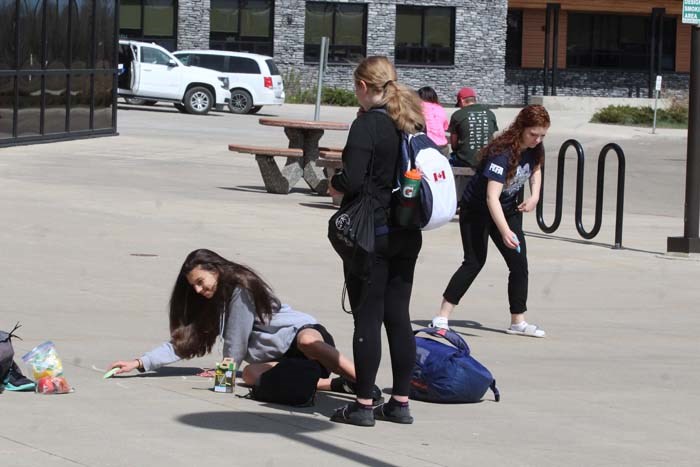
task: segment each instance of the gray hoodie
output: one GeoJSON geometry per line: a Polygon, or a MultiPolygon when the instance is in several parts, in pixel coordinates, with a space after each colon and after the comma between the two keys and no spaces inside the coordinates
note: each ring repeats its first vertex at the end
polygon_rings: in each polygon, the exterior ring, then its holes
{"type": "MultiPolygon", "coordinates": [[[[232,358],[238,366],[243,361],[250,363],[268,362],[279,359],[290,347],[299,329],[305,325],[318,323],[313,317],[307,314],[295,310],[283,303],[279,310],[273,313],[268,324],[261,322],[255,312],[255,305],[248,291],[237,287],[233,293],[224,316],[224,323],[222,332],[224,344],[223,349],[223,356],[232,358]]],[[[150,371],[181,360],[176,354],[171,342],[165,342],[141,356],[144,370],[150,371]]]]}

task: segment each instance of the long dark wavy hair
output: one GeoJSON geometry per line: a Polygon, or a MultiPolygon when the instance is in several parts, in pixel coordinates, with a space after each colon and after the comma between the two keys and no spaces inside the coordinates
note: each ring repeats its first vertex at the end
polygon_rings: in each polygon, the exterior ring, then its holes
{"type": "Polygon", "coordinates": [[[181,358],[186,359],[203,356],[210,352],[220,332],[220,325],[235,287],[239,287],[248,291],[254,303],[257,316],[263,322],[268,322],[273,313],[277,312],[281,305],[279,299],[275,296],[270,287],[256,272],[246,266],[227,260],[211,250],[199,249],[188,254],[176,279],[170,300],[170,310],[169,314],[171,341],[176,354],[181,358]],[[217,287],[213,297],[208,299],[196,293],[187,280],[187,275],[198,266],[204,270],[218,273],[217,287]]]}
{"type": "MultiPolygon", "coordinates": [[[[479,159],[482,164],[493,157],[505,153],[509,153],[508,168],[506,175],[506,181],[510,181],[515,174],[521,158],[521,146],[523,134],[527,128],[536,127],[543,127],[548,128],[550,125],[550,118],[548,113],[542,105],[529,105],[521,110],[512,124],[503,132],[482,149],[479,153],[479,159]]],[[[542,141],[533,149],[535,158],[535,167],[540,166],[544,160],[544,147],[542,141]]]]}

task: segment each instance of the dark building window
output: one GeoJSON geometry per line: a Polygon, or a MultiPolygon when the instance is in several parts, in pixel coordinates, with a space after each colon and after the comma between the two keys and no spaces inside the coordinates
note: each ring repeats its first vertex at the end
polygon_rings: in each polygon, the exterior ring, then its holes
{"type": "MultiPolygon", "coordinates": [[[[185,64],[189,66],[196,66],[210,69],[226,73],[253,74],[261,74],[257,61],[251,58],[232,56],[191,53],[185,54],[178,54],[177,57],[185,64]]],[[[267,60],[268,63],[273,60],[267,60]]]]}
{"type": "Polygon", "coordinates": [[[177,0],[120,0],[120,23],[119,27],[120,37],[138,41],[153,42],[171,51],[176,49],[176,36],[177,0]]]}
{"type": "Polygon", "coordinates": [[[315,2],[306,2],[306,15],[304,45],[304,59],[308,62],[318,62],[320,58],[320,51],[321,37],[329,37],[329,46],[328,61],[335,63],[355,63],[360,61],[366,56],[367,7],[363,4],[315,2]]]}
{"type": "Polygon", "coordinates": [[[522,39],[523,31],[522,27],[523,23],[523,10],[508,10],[507,17],[506,51],[505,62],[507,68],[520,68],[522,63],[522,39]]]}
{"type": "Polygon", "coordinates": [[[211,0],[210,27],[210,49],[249,52],[272,56],[273,52],[273,34],[274,2],[270,0],[211,0]]]}
{"type": "MultiPolygon", "coordinates": [[[[567,68],[611,68],[637,70],[648,70],[650,58],[651,16],[641,16],[601,14],[568,13],[567,49],[567,68]]],[[[663,70],[671,71],[675,70],[676,30],[676,18],[665,17],[663,23],[663,50],[661,63],[663,70]]]]}
{"type": "Polygon", "coordinates": [[[115,134],[116,130],[116,90],[117,66],[115,52],[117,44],[116,23],[116,0],[0,0],[0,109],[0,146],[31,142],[99,135],[115,134]]]}
{"type": "Polygon", "coordinates": [[[397,6],[395,48],[395,63],[402,64],[452,65],[454,61],[455,25],[455,9],[450,7],[429,7],[397,6]]]}

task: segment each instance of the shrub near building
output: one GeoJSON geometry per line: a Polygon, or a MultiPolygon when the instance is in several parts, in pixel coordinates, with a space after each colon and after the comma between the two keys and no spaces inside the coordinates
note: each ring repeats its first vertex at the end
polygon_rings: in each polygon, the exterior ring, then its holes
{"type": "MultiPolygon", "coordinates": [[[[643,126],[652,126],[654,113],[653,108],[648,106],[644,107],[620,106],[611,105],[596,112],[591,119],[592,123],[618,124],[622,125],[643,126]]],[[[671,106],[667,109],[657,109],[657,127],[676,128],[687,128],[688,122],[688,105],[681,102],[673,102],[671,106]]]]}

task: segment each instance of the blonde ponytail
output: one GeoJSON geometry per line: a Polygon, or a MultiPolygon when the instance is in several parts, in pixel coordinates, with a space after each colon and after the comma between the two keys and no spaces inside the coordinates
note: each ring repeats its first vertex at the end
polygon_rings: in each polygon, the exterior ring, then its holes
{"type": "Polygon", "coordinates": [[[413,134],[424,129],[425,125],[422,111],[421,100],[415,91],[395,81],[391,81],[385,89],[384,96],[382,102],[386,107],[387,112],[399,129],[409,134],[413,134]]]}
{"type": "Polygon", "coordinates": [[[385,56],[372,56],[363,60],[354,71],[354,78],[356,82],[363,81],[373,93],[381,95],[380,105],[386,106],[387,113],[399,129],[410,134],[420,131],[425,127],[424,118],[422,112],[421,100],[417,93],[397,81],[395,68],[385,56]]]}

